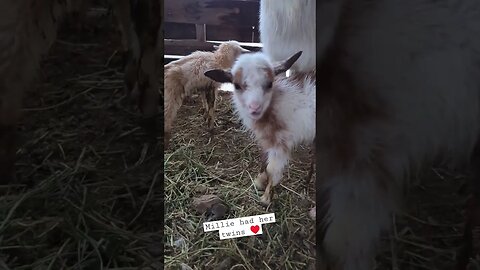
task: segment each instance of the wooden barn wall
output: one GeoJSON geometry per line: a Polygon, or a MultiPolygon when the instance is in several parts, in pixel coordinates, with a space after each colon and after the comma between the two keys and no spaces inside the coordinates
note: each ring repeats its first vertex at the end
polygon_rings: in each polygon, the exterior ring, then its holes
{"type": "MultiPolygon", "coordinates": [[[[205,40],[221,41],[236,40],[240,42],[259,43],[258,23],[259,17],[259,0],[165,0],[164,4],[165,8],[165,54],[170,55],[186,55],[197,50],[213,50],[213,45],[205,40]]],[[[249,47],[245,47],[252,50],[258,50],[258,47],[249,47]]]]}

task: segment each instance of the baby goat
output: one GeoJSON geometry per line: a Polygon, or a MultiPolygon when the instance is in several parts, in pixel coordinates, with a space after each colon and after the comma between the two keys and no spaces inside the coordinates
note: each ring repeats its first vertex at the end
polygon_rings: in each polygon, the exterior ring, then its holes
{"type": "Polygon", "coordinates": [[[233,64],[240,54],[251,51],[242,48],[237,41],[229,41],[217,46],[213,46],[217,49],[215,52],[197,51],[189,55],[165,65],[164,74],[165,95],[164,99],[165,109],[165,130],[164,142],[165,148],[168,148],[168,143],[171,136],[171,130],[178,110],[181,106],[185,97],[195,91],[200,92],[205,110],[205,116],[209,130],[212,132],[214,123],[214,118],[215,102],[217,91],[221,84],[210,80],[202,74],[209,69],[226,69],[231,68],[233,64]]]}
{"type": "Polygon", "coordinates": [[[274,66],[264,53],[253,53],[240,56],[230,71],[218,69],[211,70],[204,72],[206,76],[218,82],[225,83],[233,83],[235,87],[233,98],[234,107],[244,126],[251,131],[267,156],[267,162],[254,182],[258,189],[265,188],[265,192],[261,198],[262,203],[268,205],[271,201],[272,187],[278,185],[281,181],[284,169],[287,164],[293,147],[303,142],[313,142],[315,135],[315,97],[316,93],[315,76],[310,74],[299,77],[274,77],[288,70],[303,53],[300,51],[286,60],[274,66]]]}

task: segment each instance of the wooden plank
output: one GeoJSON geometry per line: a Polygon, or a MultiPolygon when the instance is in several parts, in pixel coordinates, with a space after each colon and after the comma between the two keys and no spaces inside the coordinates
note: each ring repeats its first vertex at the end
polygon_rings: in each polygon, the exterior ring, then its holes
{"type": "Polygon", "coordinates": [[[164,42],[165,50],[164,54],[175,55],[187,55],[193,52],[198,50],[203,51],[212,51],[214,50],[213,43],[203,42],[202,42],[195,40],[165,40],[164,42]]]}
{"type": "Polygon", "coordinates": [[[251,42],[259,43],[261,42],[260,37],[259,28],[258,26],[254,26],[253,33],[253,41],[251,42]]]}
{"type": "Polygon", "coordinates": [[[168,23],[164,23],[164,38],[167,39],[195,39],[196,37],[196,28],[194,24],[181,23],[177,23],[167,22],[168,23]]]}
{"type": "MultiPolygon", "coordinates": [[[[245,26],[234,27],[230,26],[224,26],[206,25],[206,40],[235,40],[243,42],[253,42],[257,43],[260,42],[259,38],[258,27],[252,30],[251,27],[245,26]],[[251,39],[253,34],[253,40],[251,39]]],[[[196,39],[196,27],[194,24],[178,23],[171,23],[165,23],[165,29],[164,27],[165,34],[164,39],[196,39]]]]}
{"type": "MultiPolygon", "coordinates": [[[[164,43],[165,48],[164,54],[171,55],[181,55],[185,56],[195,51],[214,51],[213,44],[220,44],[221,42],[212,41],[210,42],[200,42],[196,40],[165,40],[164,43]]],[[[241,42],[242,47],[252,51],[258,51],[262,48],[257,45],[249,44],[242,44],[241,42]]]]}
{"type": "Polygon", "coordinates": [[[196,24],[219,25],[244,26],[257,26],[259,19],[259,1],[231,0],[175,0],[173,1],[165,1],[164,5],[165,11],[165,22],[190,23],[196,24]]]}
{"type": "Polygon", "coordinates": [[[165,55],[164,59],[164,63],[163,61],[164,65],[165,65],[173,61],[180,59],[182,57],[174,56],[169,56],[165,55]]]}
{"type": "Polygon", "coordinates": [[[236,40],[242,42],[258,42],[258,36],[256,39],[252,39],[255,35],[252,27],[242,27],[222,26],[218,26],[206,25],[206,40],[221,40],[225,41],[230,40],[236,40]]]}
{"type": "Polygon", "coordinates": [[[204,42],[206,41],[206,25],[204,24],[196,24],[196,37],[197,41],[204,42]]]}

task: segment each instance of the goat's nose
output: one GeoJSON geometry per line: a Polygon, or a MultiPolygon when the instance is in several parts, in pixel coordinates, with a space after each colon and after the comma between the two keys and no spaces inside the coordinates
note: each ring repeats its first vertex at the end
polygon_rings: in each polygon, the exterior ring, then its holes
{"type": "Polygon", "coordinates": [[[251,111],[257,111],[260,107],[261,106],[260,103],[256,102],[253,102],[248,105],[250,106],[248,106],[251,111]]]}

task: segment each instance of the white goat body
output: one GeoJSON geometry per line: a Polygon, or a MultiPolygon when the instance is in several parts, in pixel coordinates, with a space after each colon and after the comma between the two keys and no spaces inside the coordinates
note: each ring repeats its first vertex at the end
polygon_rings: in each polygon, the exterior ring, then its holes
{"type": "Polygon", "coordinates": [[[260,5],[260,19],[259,24],[260,40],[263,45],[263,51],[275,62],[284,60],[298,51],[303,51],[302,55],[296,63],[292,66],[292,70],[296,72],[309,72],[315,69],[316,59],[316,38],[315,28],[316,20],[315,16],[316,0],[261,0],[260,5]]]}
{"type": "Polygon", "coordinates": [[[316,90],[314,74],[305,74],[288,77],[274,77],[278,74],[287,70],[301,54],[297,54],[277,67],[273,66],[270,59],[263,53],[254,53],[240,56],[233,66],[231,72],[223,70],[215,70],[206,72],[207,76],[220,82],[233,82],[236,88],[233,97],[233,102],[235,110],[245,127],[251,132],[267,156],[267,162],[265,170],[256,178],[256,186],[261,189],[265,188],[265,192],[261,199],[262,203],[269,204],[271,200],[271,188],[279,184],[282,178],[284,169],[288,162],[289,157],[293,147],[303,142],[312,143],[315,137],[315,102],[316,90]]]}

